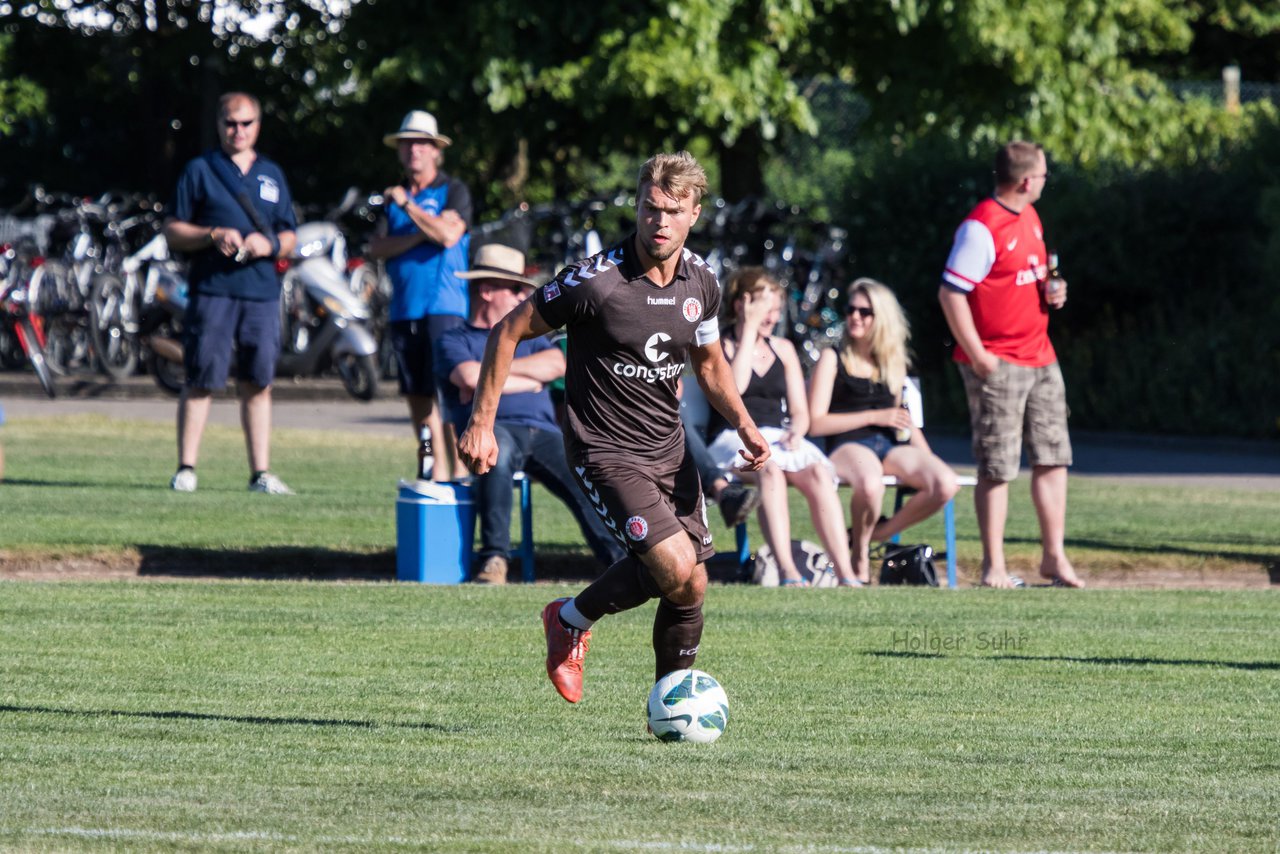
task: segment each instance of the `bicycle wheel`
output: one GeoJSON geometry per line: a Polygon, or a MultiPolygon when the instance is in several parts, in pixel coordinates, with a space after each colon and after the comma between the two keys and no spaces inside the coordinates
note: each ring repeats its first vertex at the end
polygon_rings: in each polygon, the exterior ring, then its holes
{"type": "Polygon", "coordinates": [[[92,347],[100,369],[117,382],[131,376],[138,367],[139,349],[135,334],[137,325],[132,322],[132,307],[125,282],[115,274],[104,274],[95,278],[90,303],[90,335],[92,347]]]}
{"type": "Polygon", "coordinates": [[[40,317],[42,322],[44,359],[50,370],[57,376],[66,376],[72,367],[84,361],[88,355],[88,340],[83,311],[75,308],[71,296],[74,290],[70,268],[59,260],[49,259],[32,271],[29,283],[29,311],[40,317]]]}
{"type": "Polygon", "coordinates": [[[7,318],[0,318],[0,342],[0,368],[7,370],[18,370],[26,364],[27,360],[17,333],[16,320],[11,321],[7,318]]]}
{"type": "Polygon", "coordinates": [[[53,375],[46,360],[40,337],[37,332],[36,326],[31,317],[25,316],[20,319],[18,327],[18,335],[23,347],[41,385],[47,396],[54,399],[57,395],[53,375]]]}

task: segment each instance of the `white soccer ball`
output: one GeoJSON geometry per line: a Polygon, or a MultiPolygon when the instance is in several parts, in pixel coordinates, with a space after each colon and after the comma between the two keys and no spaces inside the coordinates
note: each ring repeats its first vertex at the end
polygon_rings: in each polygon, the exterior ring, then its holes
{"type": "Polygon", "coordinates": [[[701,743],[712,743],[724,732],[728,721],[728,700],[724,690],[715,678],[699,670],[682,669],[669,673],[657,681],[649,694],[647,708],[649,726],[656,737],[664,741],[687,741],[701,743]]]}

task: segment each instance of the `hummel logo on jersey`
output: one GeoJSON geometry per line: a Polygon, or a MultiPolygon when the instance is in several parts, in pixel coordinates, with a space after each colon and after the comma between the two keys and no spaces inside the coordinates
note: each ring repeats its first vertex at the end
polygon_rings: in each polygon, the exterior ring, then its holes
{"type": "Polygon", "coordinates": [[[663,332],[657,332],[652,335],[646,343],[644,348],[645,356],[652,362],[656,363],[664,359],[668,358],[670,354],[666,351],[659,351],[658,348],[661,344],[671,340],[671,336],[663,332]]]}
{"type": "Polygon", "coordinates": [[[647,296],[647,304],[650,305],[673,306],[676,304],[676,297],[663,298],[647,296]]]}

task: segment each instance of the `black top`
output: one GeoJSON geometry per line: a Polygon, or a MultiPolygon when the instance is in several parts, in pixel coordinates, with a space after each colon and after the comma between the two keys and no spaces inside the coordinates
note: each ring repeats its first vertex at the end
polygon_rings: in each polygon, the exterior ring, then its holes
{"type": "Polygon", "coordinates": [[[741,396],[744,405],[757,427],[784,428],[788,419],[787,414],[785,369],[770,341],[766,338],[766,344],[775,357],[773,362],[763,375],[759,375],[752,371],[747,387],[741,396]]]}
{"type": "MultiPolygon", "coordinates": [[[[851,376],[846,372],[843,360],[837,354],[837,373],[832,392],[829,412],[833,414],[849,413],[891,408],[897,405],[894,395],[885,384],[867,378],[851,376]]],[[[859,440],[878,433],[896,442],[893,430],[877,426],[867,426],[827,437],[827,446],[830,451],[846,442],[859,440]]]]}

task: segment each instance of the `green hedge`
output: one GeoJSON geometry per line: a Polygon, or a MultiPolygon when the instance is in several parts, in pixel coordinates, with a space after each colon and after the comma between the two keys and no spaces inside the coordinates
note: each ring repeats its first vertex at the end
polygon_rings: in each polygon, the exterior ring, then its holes
{"type": "MultiPolygon", "coordinates": [[[[1280,152],[1280,130],[1272,128],[1222,162],[1169,170],[1084,169],[1050,160],[1051,180],[1038,209],[1071,287],[1069,305],[1052,318],[1051,331],[1067,380],[1073,427],[1207,436],[1280,437],[1280,152]]],[[[956,225],[975,202],[990,191],[992,151],[972,152],[959,143],[933,140],[900,151],[881,146],[860,147],[856,157],[834,158],[828,151],[795,161],[794,169],[820,169],[826,191],[822,198],[833,221],[849,224],[857,274],[874,276],[896,287],[913,325],[917,369],[925,381],[931,423],[959,426],[967,422],[962,385],[949,361],[950,337],[935,296],[956,225]]]]}

